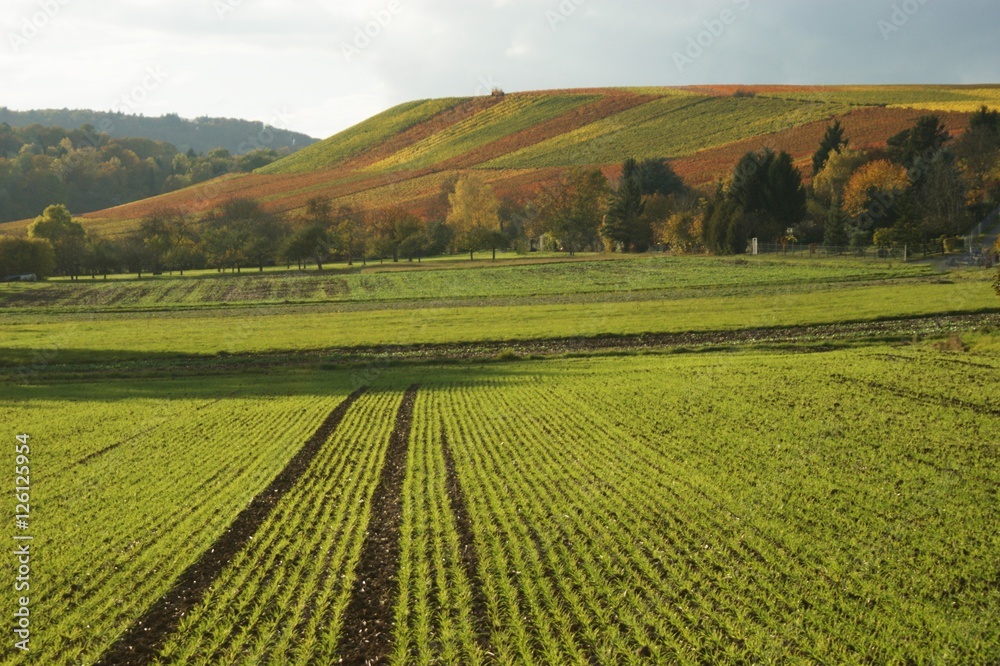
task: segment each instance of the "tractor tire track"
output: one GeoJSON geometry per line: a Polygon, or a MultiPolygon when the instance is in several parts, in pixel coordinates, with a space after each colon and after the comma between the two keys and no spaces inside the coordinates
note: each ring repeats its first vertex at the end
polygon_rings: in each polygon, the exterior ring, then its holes
{"type": "Polygon", "coordinates": [[[349,602],[345,614],[345,622],[341,632],[340,663],[370,666],[387,663],[392,648],[394,615],[398,591],[398,573],[400,562],[400,544],[402,521],[402,491],[406,473],[409,443],[415,401],[419,385],[413,385],[406,392],[398,411],[383,465],[372,499],[367,533],[361,551],[349,602]]]}
{"type": "Polygon", "coordinates": [[[154,661],[168,638],[176,629],[182,617],[201,601],[206,593],[225,568],[256,533],[284,496],[292,489],[307,470],[312,461],[337,428],[352,405],[368,388],[362,387],[341,402],[328,416],[313,435],[266,488],[257,495],[237,516],[226,531],[193,563],[180,575],[171,589],[159,599],[114,642],[96,662],[96,666],[144,665],[154,661]]]}

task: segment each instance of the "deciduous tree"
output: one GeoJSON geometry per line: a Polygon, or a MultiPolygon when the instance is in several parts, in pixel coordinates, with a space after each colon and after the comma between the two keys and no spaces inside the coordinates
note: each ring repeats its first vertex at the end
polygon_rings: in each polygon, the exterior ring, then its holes
{"type": "Polygon", "coordinates": [[[41,279],[52,275],[56,268],[56,255],[51,243],[45,238],[23,238],[0,236],[0,276],[34,274],[41,279]]]}
{"type": "Polygon", "coordinates": [[[493,249],[494,260],[500,231],[499,201],[491,186],[478,174],[470,174],[462,177],[456,184],[454,192],[449,196],[450,209],[446,220],[455,230],[457,248],[470,252],[470,259],[474,260],[474,253],[478,250],[493,249]]]}

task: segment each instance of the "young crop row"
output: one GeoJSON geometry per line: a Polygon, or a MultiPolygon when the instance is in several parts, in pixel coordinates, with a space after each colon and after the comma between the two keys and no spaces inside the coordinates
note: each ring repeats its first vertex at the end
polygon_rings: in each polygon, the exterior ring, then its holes
{"type": "Polygon", "coordinates": [[[402,150],[394,155],[367,167],[373,171],[392,169],[417,169],[430,166],[468,152],[478,147],[549,120],[595,100],[595,96],[577,95],[510,95],[501,102],[486,109],[465,120],[402,150]]]}
{"type": "Polygon", "coordinates": [[[782,99],[844,104],[855,106],[904,106],[912,108],[928,108],[933,105],[966,104],[974,107],[962,111],[973,111],[978,105],[996,103],[999,86],[979,88],[964,86],[919,85],[871,86],[730,86],[701,86],[692,88],[693,91],[726,96],[731,96],[738,91],[750,92],[762,97],[773,97],[782,99]]]}
{"type": "MultiPolygon", "coordinates": [[[[730,359],[657,359],[569,362],[522,378],[499,371],[442,386],[426,397],[426,418],[440,418],[444,425],[424,424],[425,438],[450,442],[468,506],[478,558],[477,575],[465,576],[454,549],[460,540],[453,517],[433,522],[446,508],[441,453],[431,452],[414,481],[424,480],[434,498],[413,498],[411,557],[407,607],[396,610],[406,640],[398,646],[396,663],[429,662],[447,652],[462,662],[486,663],[740,663],[749,661],[902,662],[928,659],[983,664],[997,658],[1000,636],[987,619],[1000,610],[992,590],[997,546],[992,537],[1000,517],[988,497],[997,481],[995,459],[1000,416],[837,382],[837,372],[848,366],[886,375],[896,369],[875,353],[846,352],[806,359],[760,355],[730,359]],[[452,620],[470,612],[478,589],[484,598],[485,618],[463,625],[452,620]],[[458,597],[441,602],[429,581],[455,581],[458,597]],[[447,625],[448,642],[437,642],[439,621],[447,625]]],[[[930,378],[951,386],[965,382],[966,370],[958,366],[930,378]]],[[[949,357],[931,352],[908,366],[910,379],[924,361],[949,357]]],[[[980,382],[988,401],[998,398],[995,387],[980,382]]],[[[979,371],[984,381],[994,367],[979,371]]]]}
{"type": "MultiPolygon", "coordinates": [[[[577,106],[547,121],[542,121],[496,140],[471,149],[440,164],[440,166],[451,169],[473,167],[505,155],[540,143],[652,101],[660,96],[617,92],[610,94],[603,94],[592,101],[581,106],[577,106]]],[[[540,170],[533,170],[535,187],[539,186],[545,179],[540,170]]]]}
{"type": "MultiPolygon", "coordinates": [[[[766,148],[790,153],[795,160],[810,160],[830,121],[825,119],[775,133],[757,136],[714,148],[700,151],[674,161],[672,166],[688,183],[698,185],[708,184],[731,173],[740,158],[748,151],[759,151],[766,148]]],[[[923,112],[912,108],[889,109],[878,107],[855,109],[838,117],[853,148],[860,149],[873,146],[884,146],[887,139],[901,131],[910,128],[923,112]]],[[[964,129],[968,124],[968,114],[948,113],[940,117],[948,130],[954,133],[964,129]]],[[[805,178],[813,177],[811,162],[800,167],[805,178]]]]}
{"type": "MultiPolygon", "coordinates": [[[[162,595],[186,566],[224,530],[240,507],[271,480],[324,415],[331,398],[293,394],[289,396],[231,395],[231,384],[215,393],[181,386],[149,383],[114,394],[118,387],[83,385],[62,395],[61,389],[4,389],[3,411],[12,411],[5,420],[30,434],[34,456],[31,466],[37,477],[33,487],[32,546],[44,563],[44,573],[32,581],[32,616],[40,618],[32,638],[32,657],[50,665],[90,662],[154,600],[162,595]],[[135,398],[134,394],[146,389],[156,392],[158,400],[135,398]]],[[[2,601],[5,614],[12,613],[10,595],[2,601]]],[[[8,652],[2,663],[14,663],[16,656],[8,652]]]]}
{"type": "MultiPolygon", "coordinates": [[[[364,590],[382,586],[390,663],[589,664],[800,662],[829,663],[993,663],[1000,657],[995,563],[998,557],[997,443],[1000,439],[996,355],[876,347],[811,355],[750,354],[605,358],[386,372],[374,389],[349,404],[341,422],[228,565],[207,582],[203,598],[170,632],[159,655],[161,663],[336,663],[357,640],[350,612],[364,590]],[[399,506],[396,556],[371,568],[374,511],[399,506]],[[398,486],[382,483],[391,465],[403,466],[398,486]],[[416,373],[424,386],[415,395],[401,392],[416,373]]],[[[38,549],[45,554],[45,579],[38,594],[39,658],[50,664],[91,662],[171,586],[183,570],[233,524],[235,514],[276,477],[346,389],[348,372],[249,380],[208,380],[194,388],[167,382],[140,385],[159,401],[132,398],[139,384],[43,388],[27,404],[9,388],[0,393],[0,415],[24,420],[36,440],[53,443],[36,464],[54,477],[38,484],[38,549]],[[168,403],[178,418],[152,418],[153,409],[168,403]],[[80,425],[83,413],[96,415],[92,426],[80,425]]]]}
{"type": "Polygon", "coordinates": [[[192,664],[335,663],[359,554],[369,523],[369,508],[379,473],[385,463],[386,446],[393,421],[391,417],[399,403],[400,393],[384,392],[365,395],[359,399],[303,477],[254,536],[251,543],[226,569],[201,604],[186,616],[160,656],[164,662],[192,664]]]}
{"type": "Polygon", "coordinates": [[[326,140],[297,152],[260,170],[261,174],[289,174],[330,168],[372,148],[402,132],[456,106],[466,100],[458,98],[447,98],[409,102],[385,111],[326,140]]]}
{"type": "Polygon", "coordinates": [[[520,168],[618,163],[629,157],[680,157],[698,151],[762,134],[777,132],[818,120],[829,118],[845,110],[845,105],[787,101],[771,98],[746,99],[686,96],[663,98],[621,113],[580,129],[487,163],[486,168],[520,168]]]}
{"type": "Polygon", "coordinates": [[[777,357],[762,358],[742,367],[701,361],[671,364],[671,379],[652,382],[646,377],[624,373],[618,382],[573,384],[563,397],[570,409],[609,403],[631,418],[595,422],[596,429],[622,428],[636,437],[670,444],[661,464],[679,463],[687,477],[688,492],[710,495],[720,510],[751,526],[767,559],[769,550],[784,563],[781,591],[800,606],[784,635],[793,641],[797,634],[826,647],[824,661],[849,662],[866,655],[880,663],[926,659],[984,664],[997,657],[998,632],[980,620],[997,599],[989,594],[994,574],[984,563],[996,558],[996,542],[982,535],[991,533],[1000,517],[989,497],[997,479],[994,465],[1000,413],[981,408],[996,401],[995,361],[965,363],[951,355],[933,352],[902,354],[891,360],[878,352],[847,352],[804,361],[777,357]],[[879,378],[861,382],[855,375],[879,378]]]}

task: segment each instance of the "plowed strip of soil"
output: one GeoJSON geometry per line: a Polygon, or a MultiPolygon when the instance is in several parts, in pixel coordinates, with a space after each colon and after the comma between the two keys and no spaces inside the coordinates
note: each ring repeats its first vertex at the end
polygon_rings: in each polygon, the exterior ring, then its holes
{"type": "Polygon", "coordinates": [[[446,470],[446,483],[451,509],[455,517],[461,555],[461,564],[472,589],[471,620],[475,628],[477,641],[484,652],[493,652],[489,639],[489,629],[486,624],[488,616],[486,598],[482,588],[479,570],[479,560],[474,541],[474,533],[471,519],[457,472],[452,450],[442,423],[442,444],[446,470]]]}
{"type": "Polygon", "coordinates": [[[394,429],[391,435],[382,470],[372,499],[368,530],[362,549],[344,625],[342,630],[341,663],[371,665],[387,663],[393,640],[392,634],[395,603],[398,596],[398,575],[402,518],[402,491],[407,465],[407,455],[414,405],[419,386],[415,385],[407,389],[397,414],[394,429]]]}
{"type": "Polygon", "coordinates": [[[313,435],[275,478],[268,487],[254,497],[227,529],[202,555],[182,573],[173,587],[158,600],[111,645],[97,662],[97,666],[111,666],[147,664],[154,660],[168,637],[176,629],[181,618],[199,602],[224,569],[248,542],[287,492],[292,489],[308,468],[312,461],[339,425],[350,407],[367,389],[363,387],[354,392],[334,409],[313,435]]]}

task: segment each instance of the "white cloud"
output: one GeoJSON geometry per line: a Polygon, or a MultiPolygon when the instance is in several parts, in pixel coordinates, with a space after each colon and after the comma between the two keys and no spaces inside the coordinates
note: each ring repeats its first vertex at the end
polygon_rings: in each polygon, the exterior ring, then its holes
{"type": "Polygon", "coordinates": [[[553,32],[545,15],[568,0],[393,0],[398,11],[386,22],[390,0],[347,0],[335,2],[289,2],[285,0],[109,0],[48,0],[61,8],[15,53],[9,41],[40,9],[42,0],[9,0],[0,22],[1,103],[12,108],[65,107],[108,108],[119,95],[136,85],[146,67],[159,64],[171,75],[143,100],[143,114],[177,112],[184,116],[221,115],[268,121],[276,108],[290,109],[293,128],[323,138],[393,104],[416,98],[474,94],[485,79],[512,90],[611,85],[683,84],[709,82],[987,82],[1000,80],[1000,60],[983,56],[994,51],[994,27],[1000,23],[1000,4],[992,0],[926,4],[891,42],[884,41],[875,24],[893,3],[850,0],[838,3],[754,2],[727,0],[698,4],[669,0],[584,0],[553,32]],[[671,55],[728,7],[740,17],[697,63],[679,76],[671,55]],[[341,48],[380,16],[383,23],[359,56],[347,62],[341,48]],[[231,8],[220,17],[215,8],[220,2],[231,8]]]}

